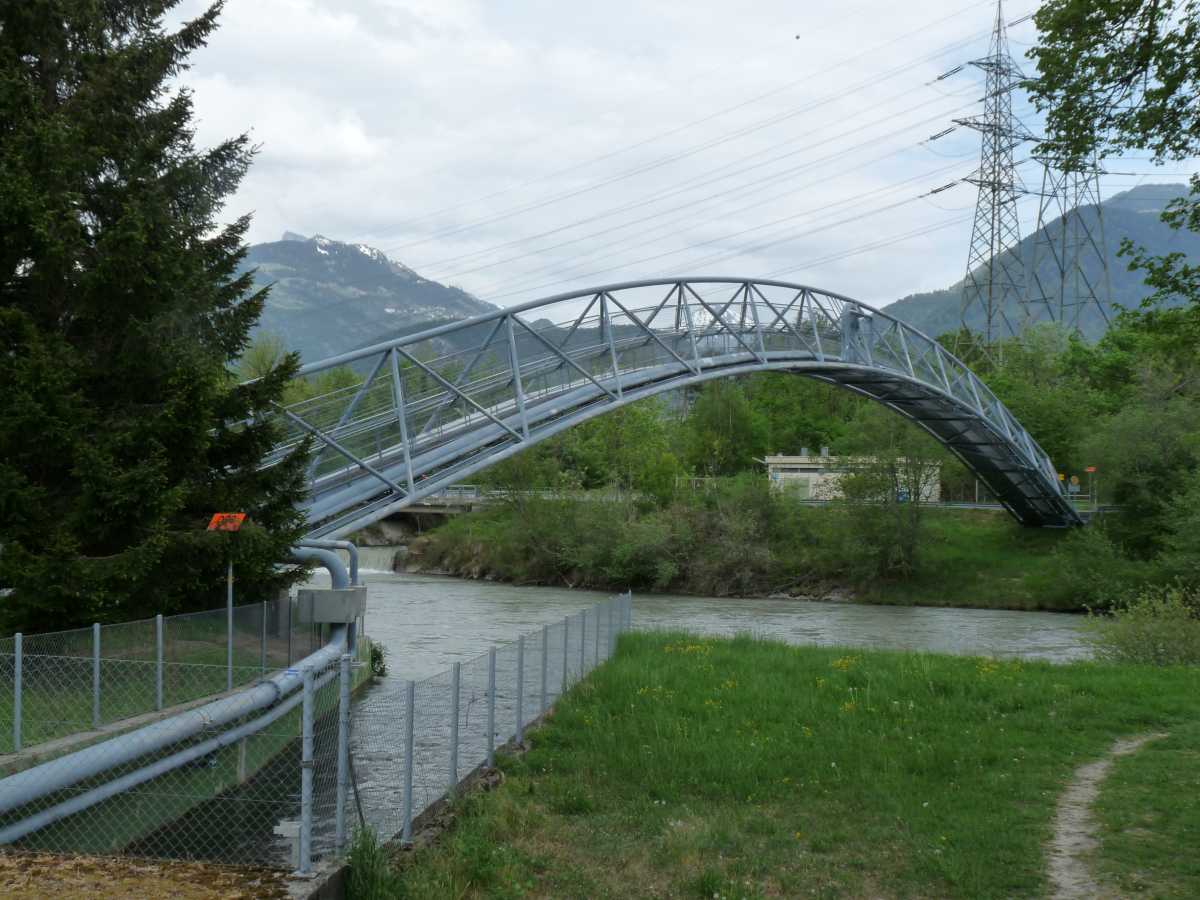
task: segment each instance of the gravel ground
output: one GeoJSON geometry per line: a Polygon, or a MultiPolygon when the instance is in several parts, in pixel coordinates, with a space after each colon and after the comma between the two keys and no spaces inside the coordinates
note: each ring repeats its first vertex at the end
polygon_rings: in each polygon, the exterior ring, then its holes
{"type": "Polygon", "coordinates": [[[269,869],[221,866],[194,862],[170,862],[140,859],[12,853],[0,853],[0,896],[54,900],[76,897],[101,898],[178,898],[184,900],[278,900],[287,897],[285,873],[269,869]]]}

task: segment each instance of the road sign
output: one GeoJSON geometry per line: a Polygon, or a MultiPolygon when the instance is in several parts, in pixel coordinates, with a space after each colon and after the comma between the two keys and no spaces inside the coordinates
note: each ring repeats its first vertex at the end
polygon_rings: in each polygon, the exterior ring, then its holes
{"type": "Polygon", "coordinates": [[[1091,474],[1097,471],[1097,466],[1089,466],[1085,468],[1085,472],[1091,474]]]}
{"type": "Polygon", "coordinates": [[[1058,479],[1061,481],[1065,481],[1066,477],[1064,473],[1058,473],[1058,479]]]}
{"type": "Polygon", "coordinates": [[[208,525],[206,530],[211,531],[220,531],[235,532],[239,530],[246,517],[245,513],[237,512],[235,513],[218,513],[214,514],[208,525]]]}

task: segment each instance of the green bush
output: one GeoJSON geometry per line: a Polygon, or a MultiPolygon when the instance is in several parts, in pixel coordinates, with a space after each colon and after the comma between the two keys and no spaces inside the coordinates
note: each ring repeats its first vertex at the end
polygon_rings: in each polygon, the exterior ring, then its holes
{"type": "Polygon", "coordinates": [[[1113,609],[1131,598],[1158,575],[1153,564],[1127,557],[1099,523],[1073,530],[1053,551],[1057,565],[1031,580],[1034,591],[1055,608],[1101,610],[1113,609]]]}
{"type": "Polygon", "coordinates": [[[1109,661],[1161,665],[1200,665],[1200,593],[1177,582],[1170,586],[1145,589],[1133,599],[1118,603],[1109,617],[1093,619],[1091,638],[1099,658],[1109,661]]]}
{"type": "Polygon", "coordinates": [[[376,677],[381,677],[386,675],[388,671],[386,660],[386,648],[382,645],[371,641],[370,646],[369,664],[372,675],[376,677]]]}

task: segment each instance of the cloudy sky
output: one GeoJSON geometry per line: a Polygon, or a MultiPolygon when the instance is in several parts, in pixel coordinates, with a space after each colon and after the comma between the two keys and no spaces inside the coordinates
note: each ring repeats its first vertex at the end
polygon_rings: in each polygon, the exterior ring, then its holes
{"type": "MultiPolygon", "coordinates": [[[[980,109],[982,74],[969,68],[940,81],[937,76],[987,52],[995,1],[931,0],[917,5],[864,0],[833,3],[608,0],[228,0],[220,30],[183,80],[194,90],[200,143],[248,131],[262,151],[227,213],[254,212],[252,242],[277,240],[285,229],[371,244],[423,274],[504,306],[569,289],[656,275],[715,274],[784,278],[883,304],[915,291],[945,287],[963,276],[976,188],[961,182],[978,162],[979,136],[963,127],[931,143],[926,139],[980,109]]],[[[1178,182],[1140,160],[1127,160],[1104,184],[1107,194],[1140,183],[1178,182]]],[[[1028,20],[1009,29],[1014,54],[1024,54],[1036,36],[1028,20]]],[[[1008,0],[1004,18],[1012,23],[1033,11],[1034,1],[1008,0]]],[[[1031,198],[1021,204],[1029,231],[1037,211],[1031,198]]],[[[1019,97],[1014,107],[1036,128],[1028,103],[1019,97]]],[[[183,0],[183,16],[204,8],[203,0],[183,0]]],[[[1035,187],[1041,176],[1028,164],[1020,169],[1035,187]]]]}

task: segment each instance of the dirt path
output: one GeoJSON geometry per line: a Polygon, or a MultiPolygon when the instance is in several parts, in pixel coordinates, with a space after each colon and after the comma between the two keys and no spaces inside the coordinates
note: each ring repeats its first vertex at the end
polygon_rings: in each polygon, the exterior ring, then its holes
{"type": "Polygon", "coordinates": [[[1149,741],[1165,737],[1159,732],[1116,741],[1105,758],[1078,768],[1074,778],[1060,797],[1054,822],[1054,833],[1048,849],[1048,874],[1052,888],[1051,897],[1057,900],[1087,900],[1111,896],[1094,878],[1085,858],[1098,846],[1095,823],[1091,808],[1098,795],[1100,784],[1108,774],[1116,758],[1134,753],[1149,741]]]}

